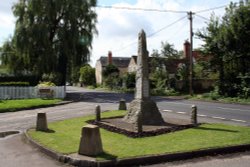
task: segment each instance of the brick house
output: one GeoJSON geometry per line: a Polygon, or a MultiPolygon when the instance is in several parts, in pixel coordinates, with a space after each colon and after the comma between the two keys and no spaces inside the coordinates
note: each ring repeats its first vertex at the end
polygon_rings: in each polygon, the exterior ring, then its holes
{"type": "MultiPolygon", "coordinates": [[[[166,70],[170,75],[170,77],[174,76],[174,73],[175,75],[177,71],[179,66],[183,64],[185,64],[187,67],[189,64],[189,51],[190,43],[186,41],[184,44],[184,54],[182,58],[178,59],[169,59],[162,57],[157,58],[153,57],[149,57],[149,64],[149,68],[153,68],[151,67],[150,66],[151,62],[155,59],[159,59],[158,60],[163,63],[162,64],[166,70]]],[[[128,67],[128,72],[135,72],[136,70],[137,60],[137,56],[133,55],[135,56],[132,56],[128,67]]],[[[197,52],[196,55],[197,56],[199,56],[197,52]]]]}
{"type": "Polygon", "coordinates": [[[107,65],[112,64],[116,66],[119,70],[119,75],[121,76],[128,72],[128,66],[131,58],[129,57],[114,57],[112,56],[112,52],[109,51],[107,57],[103,56],[98,60],[97,60],[95,68],[96,68],[95,74],[96,76],[96,80],[97,84],[102,84],[103,82],[103,72],[107,65]]]}
{"type": "MultiPolygon", "coordinates": [[[[102,56],[96,63],[96,80],[97,84],[102,84],[103,82],[103,75],[102,75],[105,68],[108,64],[112,64],[116,66],[119,70],[119,75],[121,76],[128,72],[130,73],[132,72],[136,72],[137,61],[137,57],[138,56],[134,55],[130,57],[114,57],[112,56],[112,52],[108,52],[108,56],[102,56]]],[[[189,67],[190,49],[190,42],[186,41],[183,46],[184,53],[182,58],[178,59],[170,59],[166,60],[166,58],[159,58],[161,62],[164,62],[163,66],[169,74],[170,79],[174,79],[175,81],[175,75],[177,72],[180,66],[184,65],[188,67],[189,67]]],[[[203,57],[201,53],[198,51],[193,51],[193,61],[194,63],[200,61],[206,61],[210,58],[208,57],[203,57]]],[[[151,69],[150,65],[152,61],[156,57],[149,57],[149,70],[151,69]]],[[[180,86],[178,87],[183,87],[183,81],[180,81],[180,86]]],[[[213,84],[209,84],[210,87],[213,84]]]]}

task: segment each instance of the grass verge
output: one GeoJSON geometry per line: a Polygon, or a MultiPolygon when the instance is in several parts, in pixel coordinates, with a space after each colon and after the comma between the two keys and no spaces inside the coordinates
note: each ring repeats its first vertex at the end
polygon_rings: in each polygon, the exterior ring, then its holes
{"type": "Polygon", "coordinates": [[[196,94],[198,95],[190,96],[185,96],[189,99],[198,100],[200,100],[215,101],[227,103],[231,103],[246,104],[250,104],[250,98],[246,99],[237,97],[229,97],[215,96],[217,97],[206,95],[208,94],[196,94]]]}
{"type": "MultiPolygon", "coordinates": [[[[97,157],[97,159],[104,159],[136,157],[146,155],[151,155],[169,153],[173,153],[198,150],[210,148],[216,148],[244,144],[250,144],[250,128],[248,127],[234,126],[222,124],[204,124],[199,127],[189,129],[161,135],[152,137],[138,138],[130,138],[123,135],[114,133],[101,129],[101,136],[105,153],[97,157]]],[[[38,132],[34,130],[29,130],[28,133],[33,139],[46,147],[64,154],[68,154],[77,152],[79,146],[81,129],[86,123],[85,121],[93,118],[93,116],[89,116],[87,117],[77,118],[51,123],[49,124],[49,128],[56,133],[52,133],[38,132]]],[[[102,117],[119,116],[124,115],[125,111],[114,111],[110,112],[102,113],[102,117]]]]}
{"type": "Polygon", "coordinates": [[[23,109],[35,108],[39,107],[43,107],[55,104],[63,100],[57,99],[25,99],[23,100],[4,100],[0,101],[0,113],[7,112],[14,112],[23,109]]]}

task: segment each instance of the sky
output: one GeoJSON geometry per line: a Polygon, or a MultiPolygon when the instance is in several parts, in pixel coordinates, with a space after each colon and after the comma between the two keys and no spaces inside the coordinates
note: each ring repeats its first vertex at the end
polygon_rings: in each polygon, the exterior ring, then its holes
{"type": "MultiPolygon", "coordinates": [[[[137,54],[137,42],[138,34],[142,28],[147,36],[147,47],[150,54],[154,48],[160,50],[161,42],[167,42],[174,45],[175,49],[182,50],[184,41],[189,39],[189,21],[186,13],[158,12],[140,11],[109,8],[95,8],[98,15],[98,25],[97,23],[98,34],[94,38],[90,64],[95,67],[96,60],[100,58],[100,56],[107,56],[108,51],[112,51],[114,57],[129,57],[137,54]]],[[[213,13],[217,16],[223,16],[225,9],[224,7],[219,9],[206,11],[206,12],[197,12],[210,9],[230,4],[230,2],[239,2],[239,0],[162,0],[98,0],[98,5],[101,6],[127,7],[132,8],[140,8],[153,9],[177,11],[191,11],[195,13],[193,20],[193,31],[196,32],[206,26],[206,24],[212,13],[213,13]]],[[[19,0],[5,0],[0,2],[0,47],[6,39],[13,35],[15,24],[15,19],[11,9],[12,5],[19,0]]],[[[194,48],[198,48],[202,45],[202,41],[194,37],[193,42],[194,48]]]]}

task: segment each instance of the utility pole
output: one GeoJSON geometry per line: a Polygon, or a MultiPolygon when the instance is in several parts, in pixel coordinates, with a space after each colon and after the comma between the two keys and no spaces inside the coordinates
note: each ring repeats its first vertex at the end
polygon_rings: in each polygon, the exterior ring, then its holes
{"type": "Polygon", "coordinates": [[[190,21],[190,51],[189,56],[190,54],[189,61],[189,93],[192,97],[193,95],[193,14],[195,14],[191,11],[189,12],[188,13],[188,18],[190,21]]]}

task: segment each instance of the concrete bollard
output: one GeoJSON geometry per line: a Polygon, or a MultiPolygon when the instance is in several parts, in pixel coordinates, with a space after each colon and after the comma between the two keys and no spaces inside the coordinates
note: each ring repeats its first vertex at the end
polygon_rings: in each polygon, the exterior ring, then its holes
{"type": "Polygon", "coordinates": [[[48,131],[47,119],[46,114],[47,113],[39,112],[41,113],[37,113],[36,129],[36,131],[48,131]]]}
{"type": "Polygon", "coordinates": [[[197,125],[197,106],[196,105],[192,105],[191,119],[191,123],[195,125],[197,125]]]}
{"type": "Polygon", "coordinates": [[[119,102],[119,105],[118,110],[127,110],[126,101],[123,99],[122,98],[119,102]]]}
{"type": "Polygon", "coordinates": [[[79,149],[78,153],[82,155],[93,156],[95,156],[103,152],[102,144],[99,127],[95,125],[87,125],[82,128],[82,132],[81,137],[79,149]]]}
{"type": "Polygon", "coordinates": [[[95,111],[96,119],[97,122],[101,121],[101,110],[100,105],[96,105],[95,111]]]}

